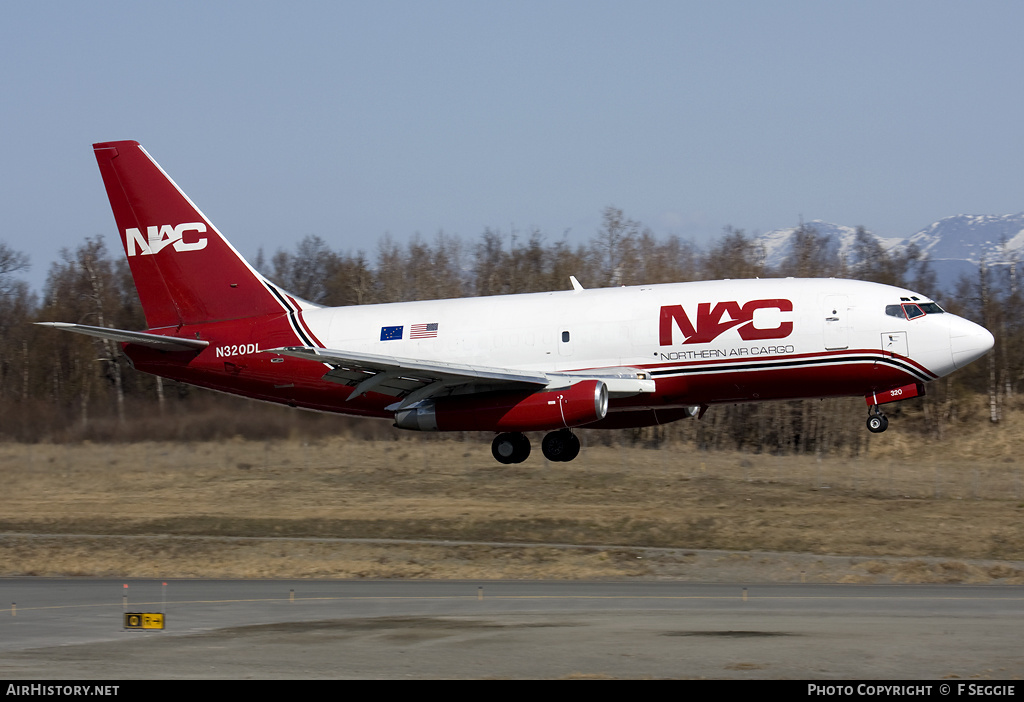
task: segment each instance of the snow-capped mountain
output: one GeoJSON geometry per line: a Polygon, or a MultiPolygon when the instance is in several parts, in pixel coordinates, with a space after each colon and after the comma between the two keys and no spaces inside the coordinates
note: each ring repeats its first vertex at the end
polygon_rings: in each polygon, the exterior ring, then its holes
{"type": "Polygon", "coordinates": [[[983,259],[994,264],[1020,260],[1024,242],[1024,213],[1013,215],[957,215],[942,219],[910,237],[908,242],[913,243],[934,262],[945,260],[966,260],[976,265],[983,259]]]}
{"type": "MultiPolygon", "coordinates": [[[[944,218],[904,239],[879,237],[868,231],[886,251],[904,249],[913,243],[927,258],[941,290],[952,291],[961,275],[973,275],[982,261],[993,266],[1024,262],[1024,213],[1010,215],[957,215],[944,218]]],[[[826,235],[836,255],[852,260],[856,228],[816,220],[806,223],[820,235],[826,235]]],[[[766,250],[766,263],[773,267],[782,264],[791,251],[795,227],[767,232],[758,238],[766,250]]]]}
{"type": "MultiPolygon", "coordinates": [[[[849,260],[853,259],[853,250],[857,228],[830,223],[819,220],[814,220],[803,225],[814,229],[818,235],[828,236],[830,249],[829,253],[849,260]]],[[[773,267],[781,265],[791,253],[794,234],[796,227],[771,231],[758,237],[765,250],[767,265],[773,267]]],[[[906,239],[878,237],[869,232],[886,251],[907,243],[906,239]]]]}

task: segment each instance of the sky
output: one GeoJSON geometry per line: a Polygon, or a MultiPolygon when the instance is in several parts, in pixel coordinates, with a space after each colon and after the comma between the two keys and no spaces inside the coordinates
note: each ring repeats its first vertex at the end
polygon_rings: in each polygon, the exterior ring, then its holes
{"type": "Polygon", "coordinates": [[[817,219],[866,228],[883,237],[904,237],[953,214],[1009,214],[1024,211],[1024,41],[1024,4],[1017,0],[927,1],[725,0],[406,0],[105,2],[38,1],[6,3],[0,30],[0,125],[7,142],[0,160],[0,242],[29,255],[33,267],[25,277],[38,292],[59,252],[101,233],[116,248],[116,231],[90,145],[98,141],[137,139],[238,249],[251,260],[261,248],[268,256],[314,233],[338,251],[366,251],[372,261],[380,239],[433,238],[440,232],[472,242],[487,228],[581,245],[596,236],[604,208],[614,205],[661,237],[677,235],[704,245],[729,225],[756,234],[817,219]]]}

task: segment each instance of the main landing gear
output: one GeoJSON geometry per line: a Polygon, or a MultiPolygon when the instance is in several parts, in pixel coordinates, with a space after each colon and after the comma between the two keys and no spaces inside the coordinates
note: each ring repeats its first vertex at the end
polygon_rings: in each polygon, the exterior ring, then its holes
{"type": "Polygon", "coordinates": [[[873,405],[869,412],[869,416],[867,420],[867,427],[870,432],[875,433],[880,433],[885,431],[888,426],[888,420],[884,414],[879,409],[878,405],[873,405]]]}
{"type": "MultiPolygon", "coordinates": [[[[531,448],[529,440],[525,435],[519,432],[508,432],[497,435],[492,443],[492,454],[497,461],[503,464],[512,464],[524,462],[530,454],[531,448]]],[[[569,429],[557,430],[546,435],[542,442],[542,452],[547,459],[553,462],[567,462],[573,460],[580,452],[580,441],[569,429]]]]}
{"type": "Polygon", "coordinates": [[[568,428],[547,434],[542,442],[542,452],[547,459],[553,462],[568,462],[576,458],[580,450],[580,440],[568,428]]]}
{"type": "Polygon", "coordinates": [[[521,463],[530,455],[531,447],[529,440],[524,434],[516,432],[498,434],[492,442],[492,455],[499,463],[506,464],[521,463]]]}

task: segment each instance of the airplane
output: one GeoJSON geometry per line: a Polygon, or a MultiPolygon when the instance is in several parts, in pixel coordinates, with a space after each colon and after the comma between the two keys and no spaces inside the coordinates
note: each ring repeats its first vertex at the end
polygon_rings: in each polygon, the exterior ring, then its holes
{"type": "Polygon", "coordinates": [[[38,324],[117,341],[134,368],[179,382],[304,409],[390,419],[396,427],[416,431],[493,431],[492,454],[502,464],[522,463],[532,452],[526,432],[544,432],[542,454],[552,462],[572,461],[581,450],[576,428],[609,429],[650,426],[698,417],[714,404],[862,395],[869,407],[868,430],[882,433],[889,423],[880,406],[923,395],[926,384],[977,360],[994,346],[993,334],[981,326],[947,312],[927,296],[897,287],[845,279],[768,279],[704,281],[585,290],[573,276],[566,291],[327,308],[299,299],[265,278],[248,263],[137,141],[94,143],[94,151],[148,325],[146,332],[55,322],[38,324]]]}

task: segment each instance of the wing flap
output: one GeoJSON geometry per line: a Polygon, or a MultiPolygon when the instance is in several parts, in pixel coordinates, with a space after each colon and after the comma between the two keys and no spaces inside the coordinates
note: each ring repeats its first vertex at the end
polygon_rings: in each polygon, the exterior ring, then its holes
{"type": "Polygon", "coordinates": [[[626,397],[638,394],[655,392],[656,384],[649,372],[630,367],[619,367],[615,368],[605,368],[554,374],[551,374],[553,383],[556,378],[569,378],[571,382],[583,379],[598,379],[605,383],[611,397],[626,397]]]}
{"type": "Polygon", "coordinates": [[[272,353],[325,363],[331,367],[323,378],[353,387],[352,399],[370,390],[395,397],[425,397],[447,388],[463,385],[514,386],[538,389],[549,385],[550,377],[541,372],[450,363],[309,347],[283,347],[265,351],[272,353]],[[430,387],[427,393],[418,392],[430,387]]]}

